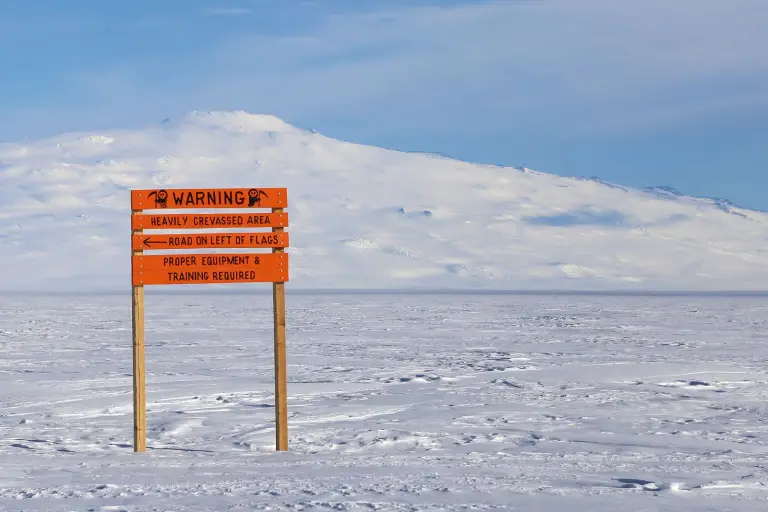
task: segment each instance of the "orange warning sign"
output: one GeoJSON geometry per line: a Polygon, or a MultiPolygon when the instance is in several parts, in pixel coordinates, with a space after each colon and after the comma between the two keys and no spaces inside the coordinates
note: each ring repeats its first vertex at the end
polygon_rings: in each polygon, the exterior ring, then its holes
{"type": "Polygon", "coordinates": [[[131,210],[166,209],[198,209],[221,208],[283,208],[287,206],[287,188],[231,188],[229,189],[165,189],[143,190],[131,190],[131,210]]]}
{"type": "Polygon", "coordinates": [[[193,234],[144,234],[132,236],[132,249],[137,251],[156,250],[179,250],[213,248],[284,248],[289,246],[289,234],[285,232],[244,232],[240,233],[215,233],[193,234]]]}
{"type": "Polygon", "coordinates": [[[133,446],[135,452],[145,452],[147,437],[145,349],[145,286],[156,285],[256,283],[272,283],[275,375],[275,445],[277,451],[288,450],[288,429],[285,284],[289,279],[289,255],[285,252],[290,237],[284,230],[288,225],[286,188],[166,189],[131,190],[131,245],[133,382],[133,446]],[[212,248],[235,249],[271,248],[271,251],[248,251],[215,253],[187,250],[212,248]],[[199,213],[172,212],[178,209],[231,209],[239,212],[199,213]],[[148,255],[144,251],[167,251],[148,255]],[[143,210],[171,210],[149,212],[143,210]]]}
{"type": "Polygon", "coordinates": [[[258,282],[288,282],[288,253],[270,253],[252,254],[242,253],[240,254],[197,254],[173,255],[133,255],[132,281],[134,286],[153,285],[235,283],[258,282]]]}
{"type": "Polygon", "coordinates": [[[288,227],[288,213],[254,212],[255,213],[217,214],[135,214],[131,216],[132,230],[153,229],[215,229],[288,227]]]}

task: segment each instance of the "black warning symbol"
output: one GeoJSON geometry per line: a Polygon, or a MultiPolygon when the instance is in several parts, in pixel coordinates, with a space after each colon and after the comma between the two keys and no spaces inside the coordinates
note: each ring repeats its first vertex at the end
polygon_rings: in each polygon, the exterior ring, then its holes
{"type": "Polygon", "coordinates": [[[262,197],[268,197],[268,195],[265,191],[258,189],[252,189],[254,188],[248,190],[248,207],[253,207],[255,206],[259,208],[262,197]]]}
{"type": "Polygon", "coordinates": [[[154,197],[155,207],[163,208],[167,208],[168,194],[167,190],[162,189],[157,191],[153,191],[148,194],[149,199],[150,198],[154,197]]]}

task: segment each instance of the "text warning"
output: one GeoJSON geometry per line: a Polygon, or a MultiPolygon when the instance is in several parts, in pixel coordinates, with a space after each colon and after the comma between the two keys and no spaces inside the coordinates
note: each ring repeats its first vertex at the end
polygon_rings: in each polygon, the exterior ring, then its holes
{"type": "Polygon", "coordinates": [[[271,282],[284,282],[288,280],[288,255],[284,253],[266,253],[262,254],[202,254],[175,256],[171,255],[133,255],[133,281],[138,285],[201,284],[212,283],[271,282]]]}
{"type": "Polygon", "coordinates": [[[255,233],[215,233],[193,234],[145,234],[132,236],[132,249],[136,251],[155,250],[175,250],[220,248],[224,249],[239,248],[284,248],[289,246],[289,234],[285,232],[269,232],[255,233]]]}
{"type": "Polygon", "coordinates": [[[171,189],[131,190],[131,207],[133,211],[153,209],[177,209],[242,208],[283,208],[287,206],[287,188],[233,188],[231,189],[171,189]]]}

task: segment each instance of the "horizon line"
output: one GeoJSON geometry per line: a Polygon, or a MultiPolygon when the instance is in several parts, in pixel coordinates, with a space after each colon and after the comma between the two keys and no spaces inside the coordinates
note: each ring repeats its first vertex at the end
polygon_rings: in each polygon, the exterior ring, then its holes
{"type": "MultiPolygon", "coordinates": [[[[682,289],[666,290],[650,289],[646,290],[596,289],[575,290],[571,289],[473,289],[451,288],[370,289],[358,288],[294,288],[286,287],[286,294],[303,295],[449,295],[542,296],[591,296],[664,297],[768,297],[768,289],[764,290],[692,290],[682,289]]],[[[197,288],[205,285],[188,285],[196,288],[177,289],[172,287],[158,288],[149,292],[155,295],[271,295],[271,289],[213,289],[197,288]]],[[[82,296],[86,295],[103,296],[131,295],[131,289],[123,290],[110,289],[96,290],[0,290],[0,296],[82,296]]]]}

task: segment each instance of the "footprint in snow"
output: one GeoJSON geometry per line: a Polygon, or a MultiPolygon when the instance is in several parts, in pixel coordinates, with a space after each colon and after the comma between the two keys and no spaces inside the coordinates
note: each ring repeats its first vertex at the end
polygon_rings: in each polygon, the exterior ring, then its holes
{"type": "Polygon", "coordinates": [[[406,376],[395,378],[389,377],[379,380],[385,383],[391,383],[395,382],[402,383],[427,383],[431,382],[440,381],[451,382],[455,380],[454,378],[443,377],[438,375],[416,374],[412,376],[406,376]]]}
{"type": "Polygon", "coordinates": [[[708,388],[712,389],[716,391],[723,391],[714,387],[711,383],[701,380],[695,380],[679,379],[674,381],[668,382],[662,382],[658,383],[659,386],[668,387],[673,387],[691,389],[698,389],[708,388]]]}
{"type": "Polygon", "coordinates": [[[630,478],[614,478],[614,480],[620,483],[620,488],[633,489],[640,489],[648,491],[660,491],[664,490],[681,491],[691,490],[687,485],[680,482],[673,482],[669,484],[655,482],[650,480],[630,478]]]}

